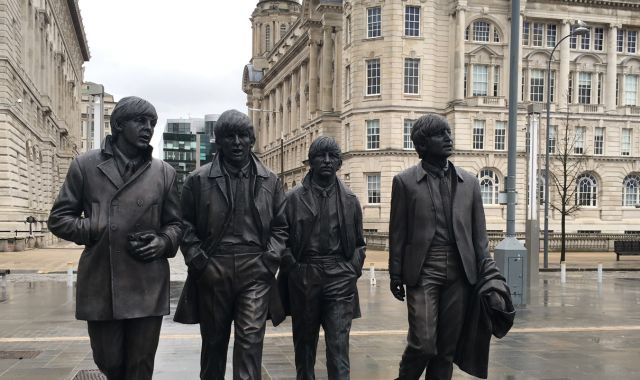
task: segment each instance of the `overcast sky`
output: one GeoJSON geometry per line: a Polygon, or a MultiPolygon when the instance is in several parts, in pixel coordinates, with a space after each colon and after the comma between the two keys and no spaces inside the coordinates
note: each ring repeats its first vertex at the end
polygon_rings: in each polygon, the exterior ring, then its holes
{"type": "Polygon", "coordinates": [[[78,0],[91,55],[90,61],[85,64],[84,80],[104,84],[106,92],[113,94],[117,100],[124,96],[135,95],[149,100],[157,108],[159,119],[152,142],[159,153],[158,144],[167,118],[198,117],[234,108],[246,113],[246,97],[241,88],[242,70],[251,58],[251,26],[249,18],[258,0],[215,1],[211,0],[110,0],[106,1],[78,0]]]}

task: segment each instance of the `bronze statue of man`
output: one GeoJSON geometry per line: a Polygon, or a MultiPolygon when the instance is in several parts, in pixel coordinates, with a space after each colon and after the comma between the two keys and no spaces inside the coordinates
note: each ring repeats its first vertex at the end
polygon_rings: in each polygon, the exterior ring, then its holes
{"type": "Polygon", "coordinates": [[[176,172],[171,166],[151,156],[152,150],[150,143],[157,120],[155,108],[146,100],[136,97],[125,97],[116,104],[111,117],[112,135],[106,137],[101,148],[82,154],[72,161],[66,179],[52,208],[48,222],[49,228],[56,236],[86,246],[79,260],[76,296],[76,319],[86,320],[95,363],[109,380],[134,379],[151,379],[163,315],[169,314],[169,266],[167,258],[175,256],[182,233],[179,199],[176,184],[176,172]]]}
{"type": "Polygon", "coordinates": [[[289,238],[282,265],[282,274],[279,278],[281,296],[292,317],[293,339],[295,351],[295,362],[298,380],[315,380],[314,370],[320,325],[325,332],[327,372],[330,380],[345,380],[350,378],[349,337],[352,319],[360,317],[360,311],[356,283],[361,274],[365,255],[365,243],[363,238],[362,213],[358,199],[335,174],[342,164],[340,147],[333,138],[322,136],[313,141],[308,152],[310,170],[301,185],[291,190],[287,195],[287,206],[286,211],[289,230],[289,238]]]}
{"type": "Polygon", "coordinates": [[[440,116],[429,114],[417,119],[411,130],[411,138],[422,162],[396,175],[393,180],[389,234],[390,240],[389,268],[391,293],[399,300],[404,300],[406,287],[409,327],[406,347],[400,364],[399,379],[416,380],[426,370],[426,380],[451,380],[456,347],[463,325],[466,311],[473,287],[478,280],[478,266],[489,254],[484,212],[479,184],[475,176],[453,165],[447,158],[453,153],[453,142],[448,122],[440,116]]]}
{"type": "Polygon", "coordinates": [[[275,284],[275,277],[287,237],[286,218],[284,213],[285,197],[282,184],[276,175],[265,167],[251,151],[255,139],[253,126],[247,115],[235,110],[229,110],[221,114],[214,128],[214,133],[218,151],[212,162],[199,168],[189,175],[182,190],[182,207],[185,232],[181,247],[189,272],[174,320],[184,323],[199,323],[202,337],[201,368],[200,379],[224,379],[232,321],[234,326],[233,379],[260,379],[262,351],[271,289],[275,284]]]}

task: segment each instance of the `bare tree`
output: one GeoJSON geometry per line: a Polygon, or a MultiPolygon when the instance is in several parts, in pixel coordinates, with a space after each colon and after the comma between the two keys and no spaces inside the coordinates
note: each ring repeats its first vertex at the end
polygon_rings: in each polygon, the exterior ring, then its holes
{"type": "Polygon", "coordinates": [[[560,262],[565,261],[566,255],[566,217],[575,214],[580,208],[580,203],[577,198],[578,186],[577,180],[579,175],[585,172],[588,158],[586,154],[586,144],[584,132],[580,137],[576,131],[581,126],[570,127],[569,111],[567,111],[563,125],[556,128],[556,145],[554,150],[551,154],[549,179],[551,188],[555,190],[550,202],[549,206],[560,213],[561,217],[561,251],[560,262]]]}

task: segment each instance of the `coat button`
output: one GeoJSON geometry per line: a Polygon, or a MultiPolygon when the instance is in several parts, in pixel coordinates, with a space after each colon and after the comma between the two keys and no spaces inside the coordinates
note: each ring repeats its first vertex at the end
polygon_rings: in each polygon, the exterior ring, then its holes
{"type": "Polygon", "coordinates": [[[114,224],[112,224],[110,228],[111,228],[112,232],[113,231],[117,230],[117,226],[114,224]]]}
{"type": "Polygon", "coordinates": [[[137,201],[137,205],[140,207],[142,207],[144,202],[143,201],[142,199],[138,199],[137,201]]]}

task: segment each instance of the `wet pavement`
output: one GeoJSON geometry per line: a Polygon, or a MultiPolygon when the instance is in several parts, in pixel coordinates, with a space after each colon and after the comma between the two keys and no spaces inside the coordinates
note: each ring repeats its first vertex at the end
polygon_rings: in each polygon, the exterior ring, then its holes
{"type": "MultiPolygon", "coordinates": [[[[541,273],[539,287],[533,291],[530,305],[519,310],[515,325],[510,334],[501,340],[493,339],[490,357],[489,379],[517,380],[540,379],[550,380],[579,379],[640,379],[640,272],[620,272],[604,272],[603,283],[598,285],[596,272],[571,272],[567,274],[567,283],[561,284],[559,273],[541,273]]],[[[74,319],[74,287],[67,287],[66,275],[11,274],[0,286],[0,380],[19,379],[42,380],[72,379],[79,370],[94,369],[85,323],[74,319]]],[[[353,323],[350,353],[353,379],[394,379],[404,346],[407,326],[405,305],[393,299],[388,290],[388,279],[384,273],[377,273],[377,286],[371,287],[366,273],[358,283],[363,317],[353,323]]],[[[168,315],[164,321],[156,361],[154,379],[198,379],[200,344],[198,326],[176,325],[168,315]]],[[[263,358],[263,379],[295,379],[290,319],[277,328],[268,325],[263,358]]],[[[319,344],[316,375],[320,379],[326,379],[323,342],[319,344]]],[[[183,284],[179,281],[172,283],[171,301],[173,311],[183,284]]],[[[453,379],[472,379],[456,369],[453,379]]],[[[226,373],[230,379],[230,363],[226,373]]]]}

